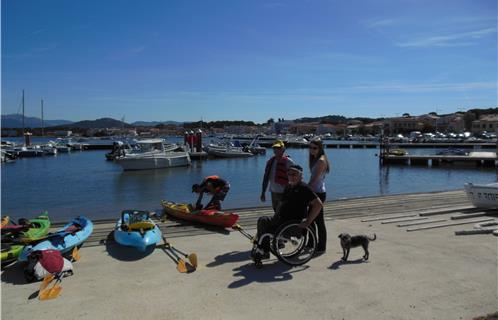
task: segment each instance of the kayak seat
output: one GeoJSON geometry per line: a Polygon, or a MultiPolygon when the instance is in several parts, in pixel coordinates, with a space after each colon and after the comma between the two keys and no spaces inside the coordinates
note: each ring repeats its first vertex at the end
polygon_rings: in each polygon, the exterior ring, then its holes
{"type": "Polygon", "coordinates": [[[65,233],[69,233],[73,234],[82,229],[79,225],[74,224],[72,225],[67,227],[64,231],[65,233]]]}
{"type": "Polygon", "coordinates": [[[153,229],[155,226],[155,224],[149,221],[139,221],[141,222],[136,222],[129,225],[128,228],[133,231],[137,231],[144,230],[144,231],[153,229]]]}
{"type": "Polygon", "coordinates": [[[18,225],[29,225],[30,223],[31,222],[27,219],[25,218],[22,218],[18,219],[18,225]]]}

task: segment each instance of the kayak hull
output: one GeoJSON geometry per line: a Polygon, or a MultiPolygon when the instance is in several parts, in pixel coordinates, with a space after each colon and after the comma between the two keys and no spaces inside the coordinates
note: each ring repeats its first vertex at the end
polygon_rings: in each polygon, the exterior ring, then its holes
{"type": "Polygon", "coordinates": [[[237,214],[213,210],[205,210],[195,211],[191,212],[188,205],[184,204],[179,204],[163,200],[161,203],[165,213],[176,218],[188,221],[228,228],[232,227],[237,221],[239,217],[237,214]]]}
{"type": "MultiPolygon", "coordinates": [[[[45,236],[48,232],[51,224],[47,212],[44,212],[36,218],[28,220],[33,227],[19,233],[9,232],[7,230],[7,233],[2,235],[2,242],[1,263],[4,264],[17,260],[19,255],[22,251],[25,245],[35,239],[45,236]]],[[[2,232],[6,231],[7,227],[2,230],[2,232]]]]}
{"type": "Polygon", "coordinates": [[[19,256],[18,260],[22,262],[27,261],[28,254],[33,251],[50,249],[59,251],[63,254],[73,249],[74,247],[79,246],[90,236],[93,231],[93,223],[86,217],[81,216],[74,219],[58,231],[53,234],[48,235],[46,240],[43,240],[35,244],[25,246],[19,256]],[[74,226],[82,227],[78,231],[69,233],[65,231],[74,226]]]}
{"type": "Polygon", "coordinates": [[[20,238],[21,242],[27,243],[37,239],[46,235],[50,229],[51,223],[46,211],[34,219],[30,219],[30,223],[36,227],[29,229],[25,232],[22,233],[20,238]]]}
{"type": "Polygon", "coordinates": [[[149,218],[143,220],[139,223],[129,224],[128,217],[125,213],[117,222],[114,231],[114,235],[115,241],[121,245],[135,248],[142,252],[146,251],[150,246],[154,246],[162,240],[162,233],[158,226],[149,218]]]}
{"type": "Polygon", "coordinates": [[[15,244],[9,245],[7,249],[5,251],[3,247],[6,244],[2,243],[1,262],[2,265],[11,263],[12,262],[17,260],[19,255],[25,246],[22,244],[15,244]]]}

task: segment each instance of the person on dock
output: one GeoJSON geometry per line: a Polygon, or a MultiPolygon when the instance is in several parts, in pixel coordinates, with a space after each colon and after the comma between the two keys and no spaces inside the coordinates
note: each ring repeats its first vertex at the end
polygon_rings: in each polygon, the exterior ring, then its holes
{"type": "MultiPolygon", "coordinates": [[[[291,165],[287,172],[289,182],[284,190],[282,198],[277,210],[273,217],[264,216],[259,218],[257,224],[257,240],[262,235],[266,233],[273,233],[284,223],[288,221],[295,220],[301,221],[300,228],[306,228],[310,226],[319,214],[323,207],[321,200],[306,183],[302,180],[303,170],[301,166],[297,165],[291,165]]],[[[262,248],[264,252],[262,259],[269,258],[270,240],[268,237],[262,241],[262,248]]]]}
{"type": "Polygon", "coordinates": [[[230,188],[229,182],[215,175],[213,175],[204,178],[201,184],[196,184],[192,185],[192,192],[200,194],[196,203],[195,208],[197,210],[203,209],[208,210],[221,210],[221,203],[225,198],[230,188]],[[208,193],[212,195],[212,198],[207,205],[203,208],[202,204],[202,200],[204,193],[208,193]]]}
{"type": "Polygon", "coordinates": [[[288,155],[285,155],[285,146],[284,142],[280,140],[276,140],[272,146],[275,155],[267,161],[264,174],[260,199],[263,203],[267,200],[265,194],[269,183],[270,185],[271,197],[273,209],[276,213],[279,202],[282,198],[284,190],[288,182],[287,171],[294,162],[288,155]]]}
{"type": "MultiPolygon", "coordinates": [[[[326,197],[325,176],[330,170],[330,164],[327,156],[324,151],[323,141],[319,138],[312,140],[309,145],[309,167],[311,174],[308,184],[322,202],[325,202],[326,197]]],[[[316,223],[316,232],[318,236],[318,239],[316,251],[319,254],[325,253],[326,249],[327,233],[324,218],[323,207],[320,211],[318,216],[315,221],[316,223]]]]}

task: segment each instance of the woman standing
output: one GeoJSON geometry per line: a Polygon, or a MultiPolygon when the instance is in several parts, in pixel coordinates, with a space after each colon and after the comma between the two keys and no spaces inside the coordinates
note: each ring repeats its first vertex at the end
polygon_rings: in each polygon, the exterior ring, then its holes
{"type": "MultiPolygon", "coordinates": [[[[325,176],[330,170],[330,165],[327,157],[324,151],[324,146],[322,141],[319,137],[311,141],[309,145],[309,166],[311,173],[310,180],[308,184],[324,204],[326,197],[325,176]]],[[[326,250],[327,233],[325,225],[323,207],[315,220],[316,222],[318,239],[316,251],[317,254],[323,254],[326,250]]]]}

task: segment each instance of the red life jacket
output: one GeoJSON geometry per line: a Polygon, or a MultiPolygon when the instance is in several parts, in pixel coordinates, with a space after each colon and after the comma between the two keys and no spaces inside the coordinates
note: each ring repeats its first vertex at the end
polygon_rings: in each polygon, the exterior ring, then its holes
{"type": "Polygon", "coordinates": [[[212,175],[204,178],[203,182],[200,186],[205,187],[207,184],[209,179],[214,189],[213,193],[216,193],[223,190],[226,192],[229,188],[229,183],[218,176],[216,175],[212,175]]]}
{"type": "MultiPolygon", "coordinates": [[[[288,184],[287,167],[287,165],[288,157],[284,155],[277,163],[276,166],[275,179],[275,183],[285,186],[288,184]]],[[[275,158],[274,156],[267,161],[267,162],[265,171],[269,173],[273,164],[275,158]]]]}

